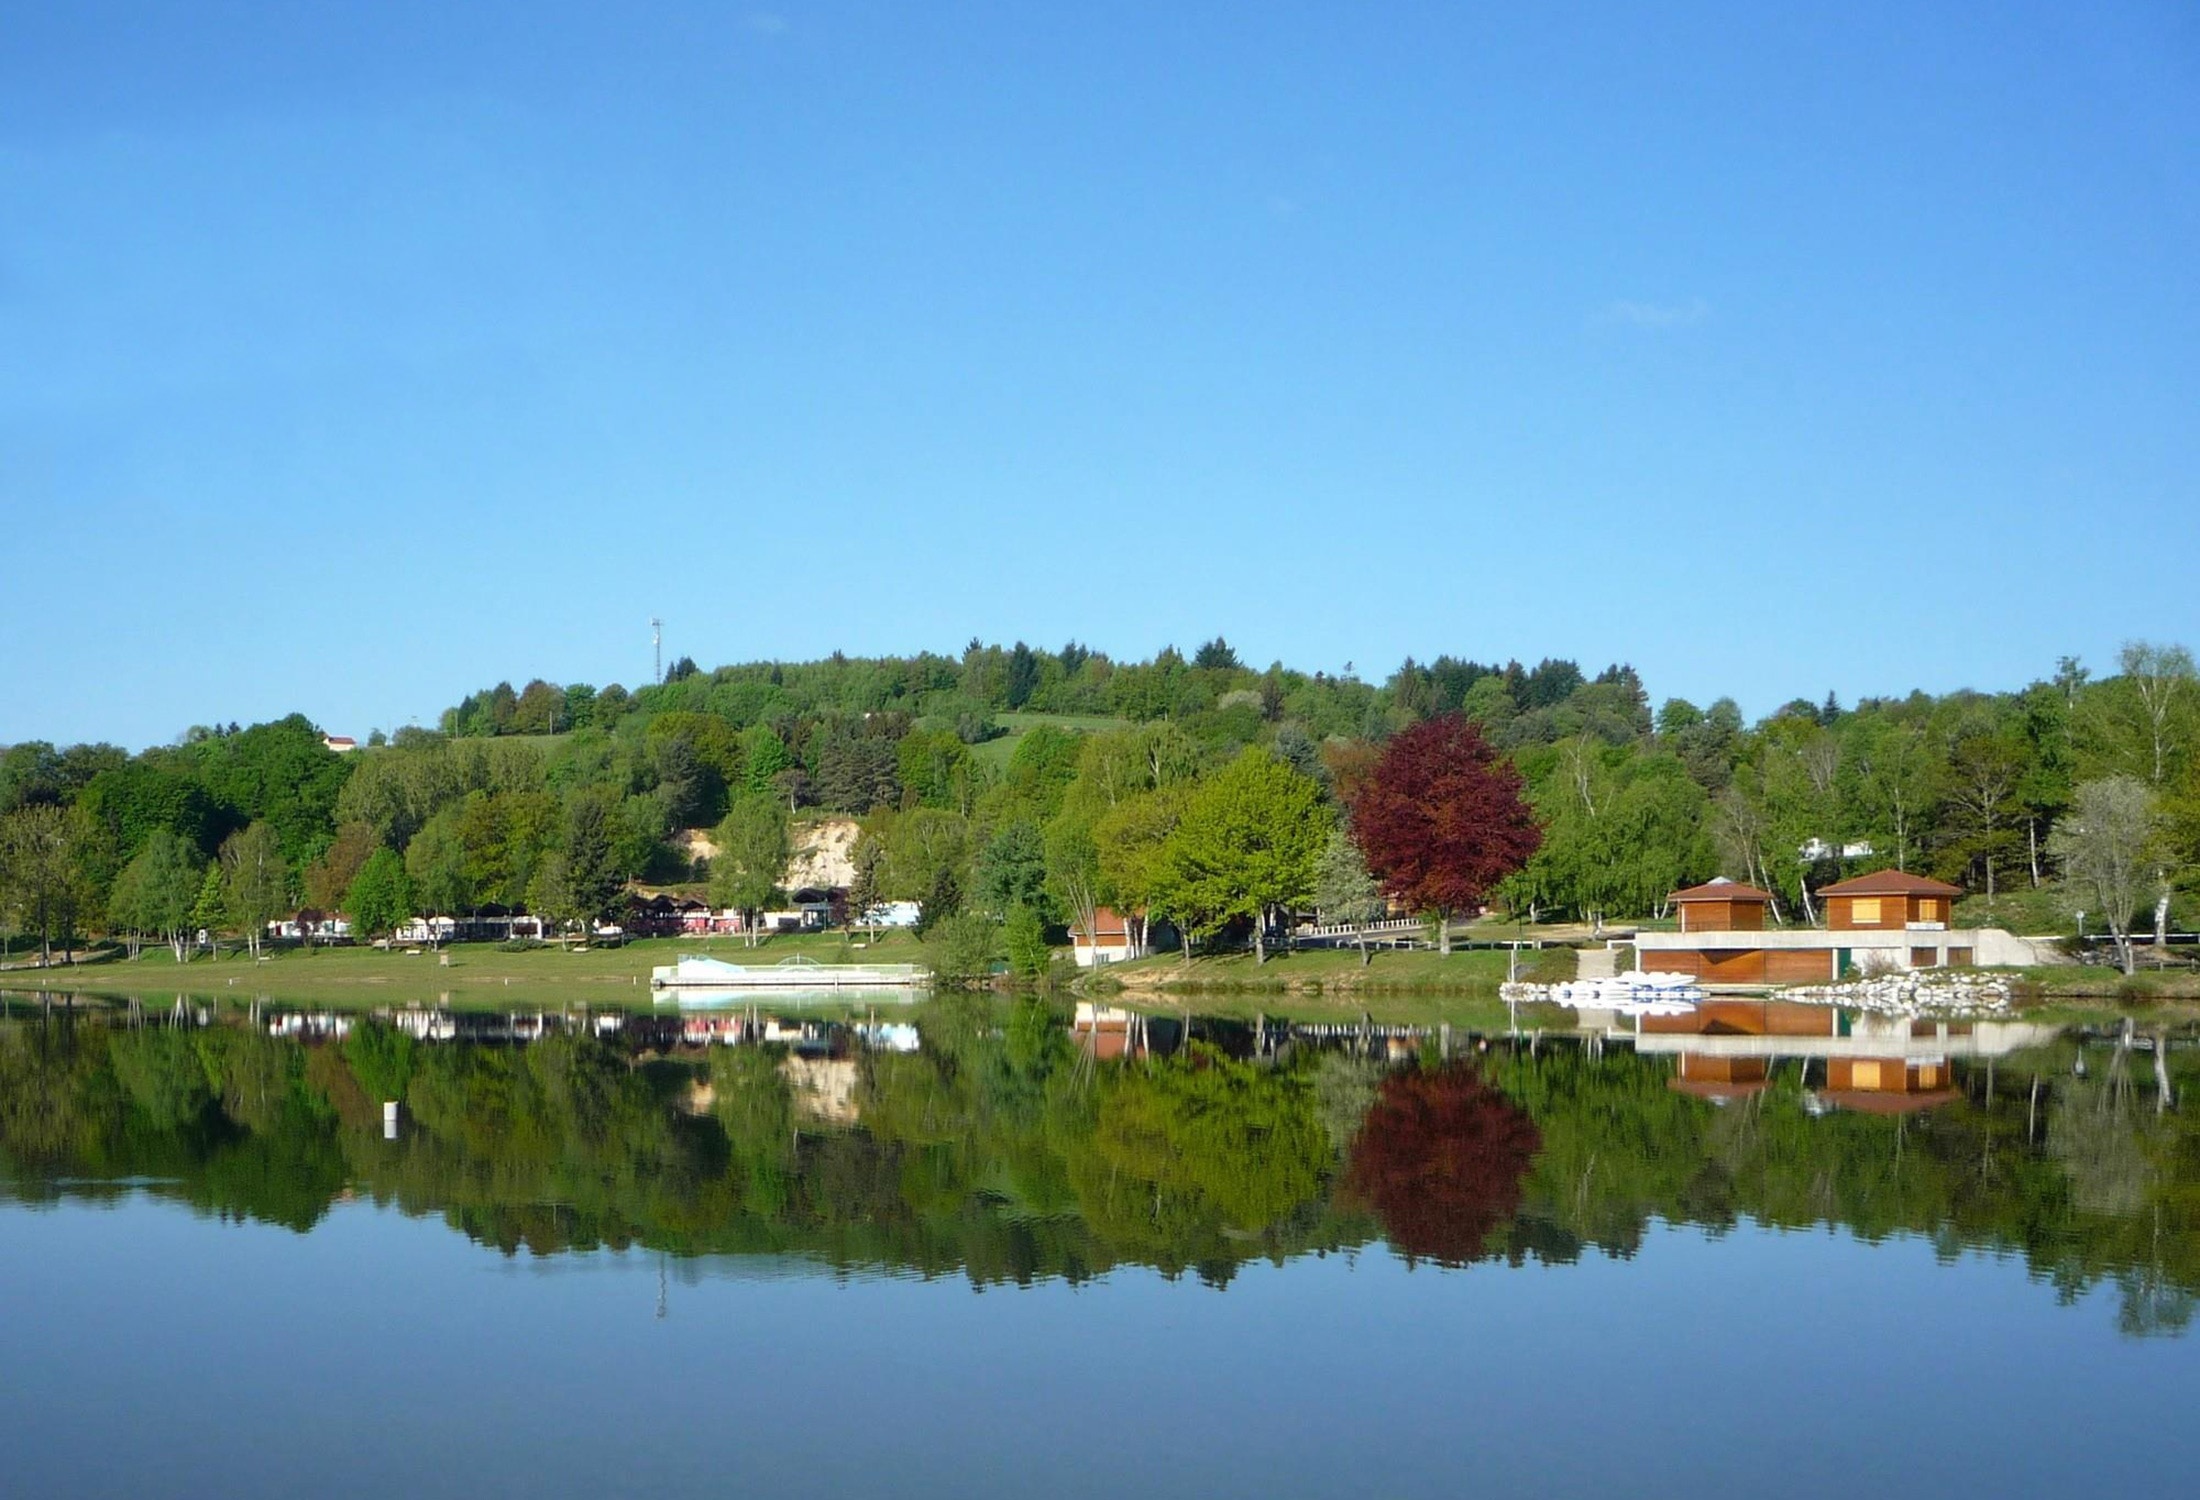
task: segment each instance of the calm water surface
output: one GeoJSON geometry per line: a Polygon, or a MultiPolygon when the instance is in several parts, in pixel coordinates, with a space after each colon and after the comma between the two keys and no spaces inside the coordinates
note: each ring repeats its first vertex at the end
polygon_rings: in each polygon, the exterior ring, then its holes
{"type": "Polygon", "coordinates": [[[182,1029],[15,1021],[0,1028],[0,1490],[8,1494],[1552,1494],[2064,1494],[2083,1487],[2179,1488],[2200,1466],[2200,1345],[2186,1334],[2200,1277],[2200,1134],[2181,1098],[2195,1058],[2177,1037],[2098,1037],[2023,1032],[1795,1042],[1743,1037],[1662,1044],[1547,1037],[1539,1047],[1315,1039],[1203,1025],[1194,1044],[1076,1033],[1043,1006],[937,1003],[891,1037],[822,1028],[769,1045],[689,1047],[638,1034],[556,1034],[530,1044],[413,1041],[381,1026],[307,1042],[232,1023],[182,1029]],[[1865,1051],[1881,1053],[1878,1090],[1852,1088],[1865,1051]],[[397,1138],[384,1139],[380,1099],[404,1100],[397,1138]]]}

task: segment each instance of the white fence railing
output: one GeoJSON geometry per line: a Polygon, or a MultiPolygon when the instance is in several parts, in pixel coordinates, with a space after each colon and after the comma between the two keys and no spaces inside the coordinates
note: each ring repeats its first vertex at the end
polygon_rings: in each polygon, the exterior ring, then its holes
{"type": "Polygon", "coordinates": [[[1419,931],[1427,925],[1419,918],[1401,918],[1361,923],[1315,924],[1302,924],[1295,929],[1295,935],[1302,938],[1346,936],[1363,933],[1419,931]]]}

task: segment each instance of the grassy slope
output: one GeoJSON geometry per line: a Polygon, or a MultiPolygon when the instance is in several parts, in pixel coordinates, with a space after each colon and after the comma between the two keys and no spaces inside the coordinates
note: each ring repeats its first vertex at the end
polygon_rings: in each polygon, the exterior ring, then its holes
{"type": "Polygon", "coordinates": [[[1034,727],[1045,725],[1087,733],[1130,727],[1131,720],[1102,716],[1007,712],[993,716],[1007,734],[972,747],[973,758],[997,771],[1005,768],[1024,735],[1034,727]]]}

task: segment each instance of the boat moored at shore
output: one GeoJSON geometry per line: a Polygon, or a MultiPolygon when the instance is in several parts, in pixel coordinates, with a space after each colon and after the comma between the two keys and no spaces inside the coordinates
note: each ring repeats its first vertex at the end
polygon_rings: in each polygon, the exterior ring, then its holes
{"type": "Polygon", "coordinates": [[[915,964],[824,964],[806,957],[791,958],[775,964],[743,965],[705,956],[682,955],[675,964],[653,967],[650,984],[661,1003],[689,992],[740,990],[913,989],[928,983],[928,971],[915,964]]]}

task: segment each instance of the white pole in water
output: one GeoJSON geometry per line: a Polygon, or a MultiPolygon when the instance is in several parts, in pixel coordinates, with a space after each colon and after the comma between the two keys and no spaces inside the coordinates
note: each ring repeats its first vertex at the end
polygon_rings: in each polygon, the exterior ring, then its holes
{"type": "Polygon", "coordinates": [[[399,1105],[397,1101],[391,1100],[383,1103],[383,1132],[385,1140],[394,1141],[398,1136],[398,1123],[399,1105]]]}

